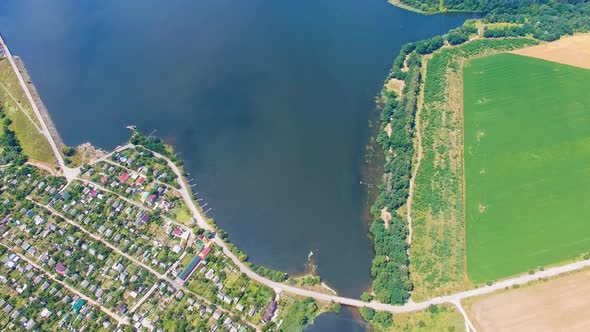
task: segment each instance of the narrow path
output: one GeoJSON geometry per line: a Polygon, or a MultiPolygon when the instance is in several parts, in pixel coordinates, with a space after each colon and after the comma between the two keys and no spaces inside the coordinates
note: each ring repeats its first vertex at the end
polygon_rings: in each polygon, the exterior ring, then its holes
{"type": "MultiPolygon", "coordinates": [[[[425,309],[432,305],[447,303],[452,303],[467,298],[486,294],[517,285],[523,285],[542,278],[547,278],[589,267],[590,267],[590,260],[585,260],[572,263],[538,272],[532,275],[528,274],[517,276],[494,283],[490,285],[449,295],[432,298],[427,301],[416,303],[411,301],[403,305],[395,305],[372,302],[366,302],[356,299],[330,295],[304,289],[272,281],[257,274],[242,262],[232,253],[224,242],[217,236],[212,240],[223,249],[224,253],[230,258],[239,269],[251,279],[268,286],[276,290],[290,293],[301,296],[308,297],[323,301],[333,301],[345,305],[356,307],[370,307],[376,310],[387,311],[394,313],[402,313],[416,311],[425,309]]],[[[196,219],[199,227],[214,231],[213,227],[208,223],[203,215],[196,206],[186,185],[183,180],[182,173],[174,163],[167,158],[159,154],[154,152],[155,156],[166,160],[171,169],[177,174],[181,189],[179,190],[187,205],[196,219]]]]}
{"type": "MultiPolygon", "coordinates": [[[[424,302],[416,303],[411,301],[403,305],[394,305],[372,302],[366,302],[355,299],[324,294],[272,281],[255,273],[235,256],[217,235],[212,239],[234,263],[239,269],[251,279],[274,289],[278,292],[282,291],[323,301],[333,301],[345,305],[357,307],[365,306],[378,310],[396,313],[410,312],[425,309],[432,304],[453,303],[466,298],[490,293],[516,285],[522,285],[538,279],[551,277],[585,268],[590,267],[590,260],[580,261],[544,270],[531,275],[527,274],[507,279],[487,286],[445,296],[437,297],[424,302]]],[[[4,50],[6,57],[10,63],[41,125],[42,134],[46,137],[68,183],[77,178],[79,172],[78,168],[70,168],[66,166],[60,152],[43,119],[24,80],[15,63],[10,51],[0,35],[0,45],[4,50]]],[[[193,201],[191,193],[183,177],[182,173],[174,163],[160,154],[154,152],[155,156],[164,159],[177,175],[180,186],[179,192],[200,227],[207,230],[215,231],[193,201]]],[[[166,276],[161,274],[139,261],[123,252],[89,232],[84,232],[96,239],[128,259],[143,267],[150,272],[193,295],[207,303],[208,300],[180,285],[166,276]]],[[[421,137],[419,132],[420,124],[416,122],[418,140],[417,163],[410,185],[410,191],[408,199],[408,216],[409,230],[408,243],[411,243],[412,236],[411,219],[411,206],[414,189],[414,183],[420,161],[422,158],[421,137]]],[[[53,210],[59,216],[81,229],[84,229],[74,222],[68,220],[53,210]]],[[[135,146],[130,143],[115,150],[116,151],[135,146]]],[[[111,154],[107,154],[92,163],[105,159],[111,154]]],[[[421,106],[417,110],[417,122],[419,117],[421,106]]]]}
{"type": "MultiPolygon", "coordinates": [[[[172,285],[177,289],[181,289],[186,293],[188,293],[205,303],[212,306],[214,304],[208,299],[185,287],[185,286],[178,283],[173,279],[164,274],[158,272],[148,265],[129,255],[107,241],[89,231],[78,223],[67,218],[52,207],[32,200],[31,201],[39,206],[44,208],[62,219],[69,224],[77,228],[96,241],[100,242],[121,256],[136,264],[157,277],[157,279],[166,281],[172,285]]],[[[242,321],[256,330],[259,329],[255,325],[246,320],[242,321]]],[[[232,313],[221,307],[217,306],[218,309],[229,315],[232,313]]]]}
{"type": "Polygon", "coordinates": [[[62,171],[68,182],[71,182],[77,175],[77,170],[67,167],[57,145],[54,140],[31,94],[28,87],[19,71],[17,66],[9,49],[5,43],[1,35],[0,36],[0,46],[4,51],[6,57],[10,63],[27,98],[41,126],[41,132],[46,138],[62,171]]]}
{"type": "MultiPolygon", "coordinates": [[[[373,302],[366,302],[356,299],[325,294],[296,287],[273,281],[259,275],[253,271],[241,261],[230,251],[226,243],[217,236],[212,239],[234,263],[239,269],[251,279],[274,289],[278,292],[286,292],[296,295],[312,298],[323,301],[333,301],[345,305],[356,307],[370,307],[376,310],[387,311],[395,313],[403,313],[426,309],[431,305],[449,303],[471,297],[491,293],[515,285],[522,285],[535,280],[551,277],[588,267],[590,267],[590,260],[581,261],[545,270],[532,275],[528,274],[507,279],[490,285],[445,296],[438,297],[419,303],[411,301],[403,305],[395,305],[373,302]]],[[[207,221],[192,199],[190,192],[180,170],[174,163],[164,156],[152,151],[156,157],[161,158],[166,161],[171,169],[177,174],[180,187],[179,191],[187,206],[196,220],[199,227],[211,231],[216,231],[207,221]]],[[[127,144],[118,148],[114,151],[102,157],[98,161],[106,159],[113,153],[135,145],[127,144]]],[[[134,202],[132,203],[141,206],[140,204],[134,202]]]]}
{"type": "MultiPolygon", "coordinates": [[[[412,206],[416,179],[420,166],[423,155],[422,141],[420,116],[424,103],[424,85],[428,60],[423,56],[423,64],[421,68],[421,73],[420,92],[417,99],[417,110],[415,115],[416,143],[417,148],[416,151],[416,162],[410,180],[408,197],[407,202],[407,212],[408,234],[407,243],[411,246],[413,232],[412,221],[412,206]]],[[[409,247],[408,249],[408,255],[409,253],[409,247]]]]}
{"type": "Polygon", "coordinates": [[[71,292],[95,306],[115,320],[121,325],[128,325],[128,319],[124,318],[113,312],[107,308],[99,304],[99,303],[80,292],[66,283],[56,278],[55,275],[49,272],[25,256],[15,251],[11,248],[3,243],[0,243],[0,245],[17,255],[22,259],[33,266],[39,270],[55,282],[59,284],[63,287],[67,289],[71,292]]]}
{"type": "Polygon", "coordinates": [[[460,302],[460,300],[453,300],[455,301],[451,301],[457,308],[462,315],[465,323],[466,331],[467,332],[477,332],[468,315],[460,302]]]}
{"type": "Polygon", "coordinates": [[[58,173],[52,168],[48,165],[42,162],[30,160],[26,162],[26,164],[31,165],[40,169],[44,170],[50,174],[54,176],[58,176],[58,173]]]}
{"type": "Polygon", "coordinates": [[[36,128],[38,132],[43,133],[42,131],[37,124],[31,117],[28,113],[9,91],[3,83],[0,83],[0,85],[21,111],[29,120],[35,127],[36,128]]]}
{"type": "Polygon", "coordinates": [[[129,311],[129,313],[133,314],[143,303],[146,299],[150,297],[151,295],[156,289],[159,285],[159,284],[157,281],[150,289],[140,300],[135,303],[129,311]]]}

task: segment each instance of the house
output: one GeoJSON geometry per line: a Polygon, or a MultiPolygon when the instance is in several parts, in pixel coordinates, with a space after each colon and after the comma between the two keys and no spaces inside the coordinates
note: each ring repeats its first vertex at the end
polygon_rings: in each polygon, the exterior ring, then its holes
{"type": "Polygon", "coordinates": [[[34,218],[35,225],[38,225],[45,222],[45,219],[38,215],[34,218]]]}
{"type": "Polygon", "coordinates": [[[139,177],[135,182],[135,184],[139,186],[143,185],[144,181],[145,183],[146,178],[142,177],[139,177]]]}
{"type": "Polygon", "coordinates": [[[184,233],[182,229],[181,228],[178,228],[174,229],[172,233],[173,235],[178,237],[182,237],[183,233],[184,233]]]}
{"type": "Polygon", "coordinates": [[[181,284],[184,284],[193,273],[199,264],[201,260],[200,256],[195,256],[189,263],[183,271],[178,275],[178,279],[181,284]]]}
{"type": "Polygon", "coordinates": [[[50,316],[51,315],[51,311],[46,308],[45,308],[41,311],[40,316],[42,318],[46,318],[50,316]]]}
{"type": "Polygon", "coordinates": [[[63,276],[65,275],[66,269],[64,265],[62,263],[58,262],[55,266],[55,268],[56,272],[63,276]]]}
{"type": "Polygon", "coordinates": [[[117,309],[120,313],[125,314],[127,312],[128,308],[126,304],[125,304],[122,303],[117,306],[117,309]]]}
{"type": "Polygon", "coordinates": [[[211,247],[205,247],[199,254],[199,256],[203,259],[204,259],[208,256],[211,251],[211,247]]]}
{"type": "Polygon", "coordinates": [[[150,331],[152,331],[156,329],[156,327],[153,323],[149,318],[146,318],[141,321],[141,325],[145,328],[150,331]]]}
{"type": "Polygon", "coordinates": [[[212,317],[213,319],[217,320],[222,317],[222,312],[218,309],[213,313],[212,317]]]}
{"type": "Polygon", "coordinates": [[[153,194],[148,196],[147,201],[149,204],[153,204],[157,201],[158,197],[156,194],[153,194]]]}
{"type": "Polygon", "coordinates": [[[273,301],[270,302],[263,315],[262,320],[263,322],[267,322],[271,320],[277,308],[277,302],[273,300],[273,301]]]}
{"type": "Polygon", "coordinates": [[[28,321],[25,326],[25,330],[29,331],[33,329],[36,324],[36,322],[32,319],[28,321]]]}
{"type": "Polygon", "coordinates": [[[130,175],[128,173],[124,172],[123,174],[118,177],[119,182],[123,183],[127,181],[129,179],[130,175]]]}
{"type": "Polygon", "coordinates": [[[77,313],[79,312],[82,307],[83,307],[86,302],[85,300],[81,299],[80,299],[76,301],[73,306],[73,311],[77,313]]]}

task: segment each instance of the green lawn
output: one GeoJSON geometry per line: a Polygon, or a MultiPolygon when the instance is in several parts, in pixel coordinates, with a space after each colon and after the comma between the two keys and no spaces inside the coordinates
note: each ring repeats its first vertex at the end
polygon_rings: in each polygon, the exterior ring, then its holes
{"type": "Polygon", "coordinates": [[[509,276],[576,257],[590,250],[590,93],[590,71],[579,68],[512,54],[500,54],[468,61],[464,69],[464,99],[466,206],[467,272],[473,282],[483,282],[509,276]]]}
{"type": "Polygon", "coordinates": [[[8,60],[3,59],[0,63],[0,93],[0,107],[3,107],[7,115],[12,121],[10,128],[15,131],[25,154],[32,159],[48,163],[49,164],[55,164],[55,157],[47,139],[41,134],[35,125],[39,126],[39,123],[29,103],[8,60]],[[26,115],[18,106],[17,101],[27,113],[26,115]]]}

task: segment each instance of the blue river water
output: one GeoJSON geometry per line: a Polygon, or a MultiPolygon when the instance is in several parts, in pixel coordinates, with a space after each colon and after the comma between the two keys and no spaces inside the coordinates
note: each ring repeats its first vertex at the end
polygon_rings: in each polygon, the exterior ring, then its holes
{"type": "MultiPolygon", "coordinates": [[[[0,30],[14,53],[22,57],[65,143],[73,146],[87,141],[109,150],[130,137],[125,125],[134,124],[147,133],[152,131],[175,146],[197,184],[196,189],[219,226],[228,231],[232,241],[245,251],[253,262],[292,273],[303,272],[311,250],[320,277],[342,295],[357,296],[370,286],[370,262],[373,255],[365,218],[367,205],[366,187],[360,184],[364,163],[364,151],[369,135],[368,120],[376,116],[374,98],[380,90],[394,57],[404,43],[437,35],[462,24],[466,15],[423,16],[399,9],[382,0],[251,0],[247,1],[225,0],[100,0],[65,0],[59,1],[5,0],[0,3],[0,30]]],[[[322,316],[311,330],[338,331],[363,329],[363,325],[350,324],[354,319],[351,313],[322,316]]]]}

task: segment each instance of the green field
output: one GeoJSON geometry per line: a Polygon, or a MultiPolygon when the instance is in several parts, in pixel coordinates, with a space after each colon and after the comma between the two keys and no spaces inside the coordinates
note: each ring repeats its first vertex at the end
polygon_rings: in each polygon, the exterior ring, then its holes
{"type": "Polygon", "coordinates": [[[466,200],[467,271],[472,282],[484,282],[524,272],[534,268],[574,258],[590,250],[590,90],[590,71],[579,68],[512,54],[499,54],[469,61],[464,67],[464,137],[466,200]]]}
{"type": "Polygon", "coordinates": [[[50,164],[55,164],[55,157],[47,139],[38,131],[39,123],[14,72],[8,60],[0,60],[0,107],[3,107],[11,121],[12,119],[11,129],[15,131],[25,154],[32,159],[50,164]]]}

